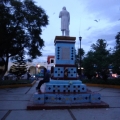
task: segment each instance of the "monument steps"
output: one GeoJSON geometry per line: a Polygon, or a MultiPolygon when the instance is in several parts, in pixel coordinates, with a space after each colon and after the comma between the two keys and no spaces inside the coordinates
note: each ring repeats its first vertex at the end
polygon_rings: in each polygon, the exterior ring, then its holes
{"type": "Polygon", "coordinates": [[[61,109],[84,109],[88,108],[86,109],[91,108],[109,108],[109,105],[106,103],[102,101],[100,102],[102,103],[87,103],[73,104],[50,104],[52,103],[46,104],[48,103],[44,104],[33,104],[33,101],[30,101],[27,106],[27,110],[46,110],[61,109]]]}

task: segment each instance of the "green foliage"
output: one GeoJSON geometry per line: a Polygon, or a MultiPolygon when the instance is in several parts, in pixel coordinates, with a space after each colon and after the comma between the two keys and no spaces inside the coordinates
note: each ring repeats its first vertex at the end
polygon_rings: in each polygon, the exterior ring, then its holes
{"type": "Polygon", "coordinates": [[[86,74],[89,78],[89,79],[93,78],[91,77],[94,76],[96,72],[102,72],[103,69],[108,69],[108,67],[110,63],[109,62],[109,58],[108,60],[109,56],[109,50],[107,50],[107,43],[106,41],[102,39],[98,39],[96,43],[97,44],[92,44],[91,47],[92,48],[86,55],[83,60],[83,65],[85,72],[85,76],[86,74]]]}
{"type": "Polygon", "coordinates": [[[85,83],[97,84],[101,84],[114,85],[120,85],[120,79],[109,79],[106,81],[107,80],[97,79],[93,79],[91,80],[87,79],[83,79],[82,82],[85,83]]]}
{"type": "Polygon", "coordinates": [[[117,32],[119,33],[115,36],[116,42],[116,47],[115,45],[116,50],[120,50],[120,32],[117,32]]]}
{"type": "Polygon", "coordinates": [[[25,74],[27,71],[27,65],[24,59],[22,58],[24,57],[20,57],[16,60],[18,61],[12,62],[15,64],[11,66],[9,73],[11,73],[17,76],[18,80],[21,76],[21,75],[25,74]]]}
{"type": "Polygon", "coordinates": [[[94,66],[95,62],[94,53],[93,51],[89,51],[86,55],[86,57],[84,57],[83,62],[84,71],[85,75],[86,75],[90,76],[94,74],[94,66]]]}
{"type": "Polygon", "coordinates": [[[4,66],[5,64],[5,60],[2,58],[0,58],[0,66],[4,66]]]}
{"type": "Polygon", "coordinates": [[[102,69],[107,69],[109,65],[109,59],[108,58],[109,54],[109,50],[107,50],[107,45],[108,47],[107,42],[107,41],[102,39],[98,39],[96,43],[97,44],[94,44],[91,46],[94,53],[94,57],[95,61],[94,62],[96,63],[93,63],[97,65],[97,70],[100,71],[102,69]]]}
{"type": "Polygon", "coordinates": [[[0,58],[0,78],[2,81],[2,77],[4,73],[4,70],[5,62],[3,58],[0,58]]]}
{"type": "Polygon", "coordinates": [[[11,0],[1,0],[0,3],[0,4],[4,4],[9,2],[11,0]]]}
{"type": "Polygon", "coordinates": [[[0,57],[4,58],[5,62],[5,71],[6,71],[8,66],[9,58],[13,57],[17,55],[19,56],[19,54],[21,51],[23,55],[26,55],[27,53],[29,60],[31,60],[37,58],[37,57],[42,55],[41,50],[44,45],[44,41],[43,40],[40,36],[42,33],[42,27],[46,27],[44,26],[48,25],[48,17],[45,12],[42,8],[37,6],[33,1],[34,0],[2,0],[2,4],[0,4],[0,57]]]}
{"type": "Polygon", "coordinates": [[[120,74],[120,33],[119,31],[115,38],[116,40],[116,45],[112,56],[113,62],[112,63],[113,67],[113,71],[116,73],[120,74]]]}
{"type": "Polygon", "coordinates": [[[0,82],[0,86],[7,85],[12,85],[25,84],[30,84],[34,81],[30,80],[16,80],[18,81],[12,80],[5,80],[0,82]]]}
{"type": "Polygon", "coordinates": [[[85,52],[83,48],[80,48],[82,49],[78,49],[76,52],[75,57],[75,64],[78,65],[80,64],[80,54],[81,56],[81,61],[83,59],[85,52]]]}

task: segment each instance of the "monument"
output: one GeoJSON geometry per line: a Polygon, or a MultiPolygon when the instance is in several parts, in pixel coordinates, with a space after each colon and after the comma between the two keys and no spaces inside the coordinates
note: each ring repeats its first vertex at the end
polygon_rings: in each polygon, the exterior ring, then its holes
{"type": "Polygon", "coordinates": [[[63,7],[62,11],[59,13],[59,18],[61,18],[61,27],[62,35],[63,37],[65,33],[65,36],[69,36],[69,30],[70,18],[70,14],[66,9],[66,7],[63,7]]]}
{"type": "Polygon", "coordinates": [[[78,79],[77,74],[77,67],[75,64],[75,43],[76,37],[72,37],[68,36],[69,34],[69,28],[70,16],[69,12],[67,12],[65,7],[63,7],[63,11],[61,11],[59,16],[61,19],[61,24],[62,36],[56,36],[54,41],[55,47],[55,65],[51,70],[52,77],[49,83],[46,83],[45,91],[42,93],[38,93],[36,92],[33,96],[33,105],[28,105],[27,109],[41,109],[64,108],[78,108],[89,107],[87,108],[96,107],[107,107],[109,106],[101,102],[101,96],[98,92],[94,93],[92,91],[88,90],[86,85],[82,83],[82,81],[78,79]],[[65,31],[65,36],[64,34],[65,31]]]}

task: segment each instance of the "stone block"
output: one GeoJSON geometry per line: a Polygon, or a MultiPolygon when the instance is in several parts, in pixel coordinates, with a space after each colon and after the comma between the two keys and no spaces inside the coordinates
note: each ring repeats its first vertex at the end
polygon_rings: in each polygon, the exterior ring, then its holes
{"type": "Polygon", "coordinates": [[[44,100],[45,98],[45,103],[56,103],[56,94],[51,94],[53,93],[49,94],[45,94],[44,98],[45,96],[44,100]]]}
{"type": "Polygon", "coordinates": [[[93,103],[100,103],[101,101],[101,95],[98,93],[92,93],[90,97],[90,102],[93,103]]]}
{"type": "Polygon", "coordinates": [[[90,101],[90,94],[86,94],[88,93],[84,94],[45,94],[45,103],[58,103],[65,104],[80,103],[89,103],[90,101]]]}
{"type": "Polygon", "coordinates": [[[55,67],[54,70],[54,77],[60,78],[58,77],[64,77],[64,67],[55,67]]]}
{"type": "Polygon", "coordinates": [[[84,93],[80,96],[82,96],[82,103],[89,103],[90,101],[90,94],[88,93],[84,93]]]}
{"type": "Polygon", "coordinates": [[[85,84],[81,84],[80,87],[80,92],[86,92],[87,90],[87,86],[85,84]]]}
{"type": "Polygon", "coordinates": [[[76,67],[68,67],[68,76],[69,78],[73,78],[77,77],[77,74],[76,67]]]}
{"type": "Polygon", "coordinates": [[[34,104],[44,104],[44,94],[40,94],[36,92],[33,96],[33,100],[34,104]]]}

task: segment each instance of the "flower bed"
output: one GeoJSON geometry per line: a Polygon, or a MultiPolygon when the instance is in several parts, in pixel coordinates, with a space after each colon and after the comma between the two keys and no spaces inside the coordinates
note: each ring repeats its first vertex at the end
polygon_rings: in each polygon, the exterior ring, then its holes
{"type": "Polygon", "coordinates": [[[37,81],[35,80],[16,80],[18,81],[12,80],[3,80],[1,81],[0,82],[0,88],[13,87],[22,87],[35,85],[33,84],[37,81]]]}

